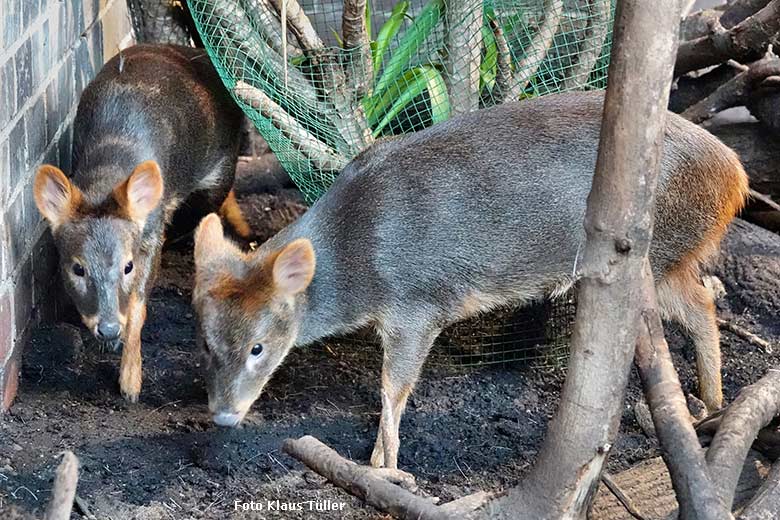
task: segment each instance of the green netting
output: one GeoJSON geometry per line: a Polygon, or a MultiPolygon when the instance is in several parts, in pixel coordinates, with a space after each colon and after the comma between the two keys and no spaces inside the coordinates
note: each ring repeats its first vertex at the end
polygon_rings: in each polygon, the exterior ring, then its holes
{"type": "Polygon", "coordinates": [[[454,115],[508,101],[574,89],[604,88],[611,40],[612,0],[367,0],[366,31],[345,29],[342,22],[362,19],[359,1],[271,0],[187,0],[203,42],[226,85],[310,203],[322,194],[347,162],[377,138],[418,130],[454,115]]]}

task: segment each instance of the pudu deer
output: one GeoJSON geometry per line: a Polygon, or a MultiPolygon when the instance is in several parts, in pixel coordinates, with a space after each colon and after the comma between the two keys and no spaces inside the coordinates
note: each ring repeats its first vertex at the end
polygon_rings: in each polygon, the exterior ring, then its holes
{"type": "MultiPolygon", "coordinates": [[[[238,425],[291,348],[364,326],[375,327],[384,349],[381,380],[383,409],[371,465],[397,468],[399,420],[429,351],[439,332],[450,323],[502,305],[524,303],[563,293],[577,280],[577,257],[585,239],[583,221],[597,155],[604,95],[598,92],[554,95],[477,111],[404,137],[374,144],[349,163],[326,194],[299,219],[249,254],[224,237],[220,219],[213,215],[204,218],[195,235],[196,284],[193,297],[208,358],[208,404],[217,425],[238,425]]],[[[701,397],[712,410],[722,404],[719,340],[712,294],[701,282],[700,269],[716,252],[727,226],[742,206],[747,192],[747,178],[735,153],[704,130],[670,113],[667,118],[656,205],[655,233],[649,251],[662,315],[681,324],[695,345],[701,397]]]]}
{"type": "Polygon", "coordinates": [[[249,233],[232,192],[242,113],[232,101],[203,50],[169,45],[139,45],[123,51],[108,62],[81,95],[74,123],[72,178],[53,165],[41,165],[34,182],[34,196],[37,207],[49,223],[59,255],[60,276],[85,325],[98,340],[116,347],[123,342],[119,382],[122,395],[131,402],[137,401],[141,388],[141,331],[146,318],[146,302],[158,267],[165,229],[174,211],[193,194],[206,200],[211,212],[219,207],[240,235],[249,233]]]}

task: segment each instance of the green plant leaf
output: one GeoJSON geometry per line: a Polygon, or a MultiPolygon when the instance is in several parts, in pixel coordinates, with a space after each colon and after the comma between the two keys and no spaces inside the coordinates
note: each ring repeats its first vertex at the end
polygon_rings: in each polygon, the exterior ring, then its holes
{"type": "Polygon", "coordinates": [[[482,40],[485,48],[484,55],[480,64],[480,90],[487,88],[492,88],[495,81],[497,71],[498,51],[495,36],[491,28],[483,25],[482,28],[482,40]]]}
{"type": "Polygon", "coordinates": [[[373,133],[374,137],[379,136],[384,128],[421,94],[427,89],[431,107],[431,119],[434,124],[449,118],[450,107],[446,84],[440,72],[431,65],[424,65],[408,70],[396,83],[396,88],[388,89],[399,95],[388,97],[395,100],[389,110],[384,113],[382,118],[374,128],[373,133]]]}
{"type": "Polygon", "coordinates": [[[371,0],[367,0],[365,10],[365,18],[366,30],[367,36],[369,41],[372,41],[372,25],[371,12],[372,14],[371,0]]]}
{"type": "Polygon", "coordinates": [[[406,13],[410,5],[409,1],[403,0],[395,4],[390,16],[380,29],[374,46],[372,49],[372,59],[374,75],[378,73],[381,67],[383,58],[392,41],[396,36],[403,22],[406,13]]]}
{"type": "Polygon", "coordinates": [[[379,79],[376,84],[374,91],[380,93],[395,81],[404,69],[408,68],[411,59],[439,22],[444,8],[444,0],[430,0],[415,18],[414,23],[405,31],[379,79]]]}
{"type": "Polygon", "coordinates": [[[343,40],[340,35],[338,31],[331,27],[330,26],[330,30],[336,40],[339,47],[343,47],[343,40]]]}

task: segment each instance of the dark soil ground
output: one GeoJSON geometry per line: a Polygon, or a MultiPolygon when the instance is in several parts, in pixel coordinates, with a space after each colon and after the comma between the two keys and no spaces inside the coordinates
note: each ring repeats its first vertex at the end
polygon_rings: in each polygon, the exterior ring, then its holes
{"type": "MultiPolygon", "coordinates": [[[[9,415],[0,422],[0,518],[13,506],[28,512],[40,511],[48,499],[59,452],[69,448],[79,456],[82,468],[78,492],[98,519],[346,518],[384,518],[374,510],[331,485],[279,451],[283,439],[311,433],[354,461],[366,462],[373,444],[379,409],[379,352],[375,349],[336,342],[295,351],[274,378],[242,429],[224,430],[210,425],[200,360],[195,345],[195,321],[190,304],[192,262],[190,241],[185,237],[170,245],[164,256],[162,274],[151,300],[144,334],[144,386],[139,404],[126,404],[117,392],[118,353],[103,353],[77,329],[66,326],[46,326],[35,331],[25,351],[19,396],[9,415]],[[236,511],[235,502],[260,501],[300,502],[325,499],[345,505],[338,512],[236,511]]],[[[512,487],[532,464],[557,401],[564,374],[561,366],[540,367],[520,363],[463,371],[430,366],[411,399],[401,429],[400,467],[416,475],[421,489],[445,501],[481,489],[512,487]]],[[[719,313],[771,341],[780,341],[780,237],[741,222],[731,229],[717,270],[729,293],[719,304],[719,313]]],[[[260,180],[242,174],[238,181],[240,200],[261,241],[304,209],[300,199],[271,163],[242,164],[246,171],[266,171],[260,180]]],[[[741,387],[757,380],[770,367],[780,365],[780,349],[768,354],[725,331],[722,338],[725,394],[730,401],[741,387]]],[[[633,373],[620,433],[608,469],[617,472],[658,453],[656,440],[648,438],[637,425],[632,408],[639,396],[638,377],[633,373]]],[[[686,392],[696,392],[692,351],[679,333],[671,329],[667,335],[686,392]]]]}

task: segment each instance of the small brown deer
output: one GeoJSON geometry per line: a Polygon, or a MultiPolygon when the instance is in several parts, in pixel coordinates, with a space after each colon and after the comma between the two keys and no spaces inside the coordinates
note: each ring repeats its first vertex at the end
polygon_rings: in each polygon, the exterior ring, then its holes
{"type": "Polygon", "coordinates": [[[70,179],[55,166],[45,165],[38,170],[33,187],[36,205],[49,224],[58,250],[62,281],[86,325],[98,340],[116,347],[123,342],[119,382],[122,395],[131,402],[137,401],[141,387],[141,331],[146,318],[146,303],[159,261],[166,226],[177,207],[191,196],[206,191],[210,212],[219,207],[240,235],[248,233],[232,192],[242,114],[229,96],[203,50],[167,45],[141,45],[125,50],[107,63],[82,94],[74,123],[73,175],[70,179]]]}
{"type": "MultiPolygon", "coordinates": [[[[193,296],[207,353],[209,407],[219,425],[238,425],[291,348],[363,326],[374,326],[383,341],[384,356],[381,380],[383,409],[371,465],[397,468],[399,420],[432,344],[442,328],[451,323],[498,306],[528,302],[565,292],[577,280],[577,257],[585,239],[583,220],[596,160],[604,94],[591,92],[556,95],[477,111],[405,137],[378,143],[349,163],[326,194],[303,216],[253,252],[245,253],[224,237],[220,220],[212,214],[199,225],[195,243],[196,284],[193,296]]],[[[670,113],[667,122],[657,197],[655,232],[649,254],[656,280],[662,315],[681,324],[695,344],[701,397],[712,410],[721,406],[720,349],[712,295],[701,282],[700,267],[715,254],[728,224],[743,205],[748,188],[746,176],[735,153],[704,130],[670,113]]]]}

